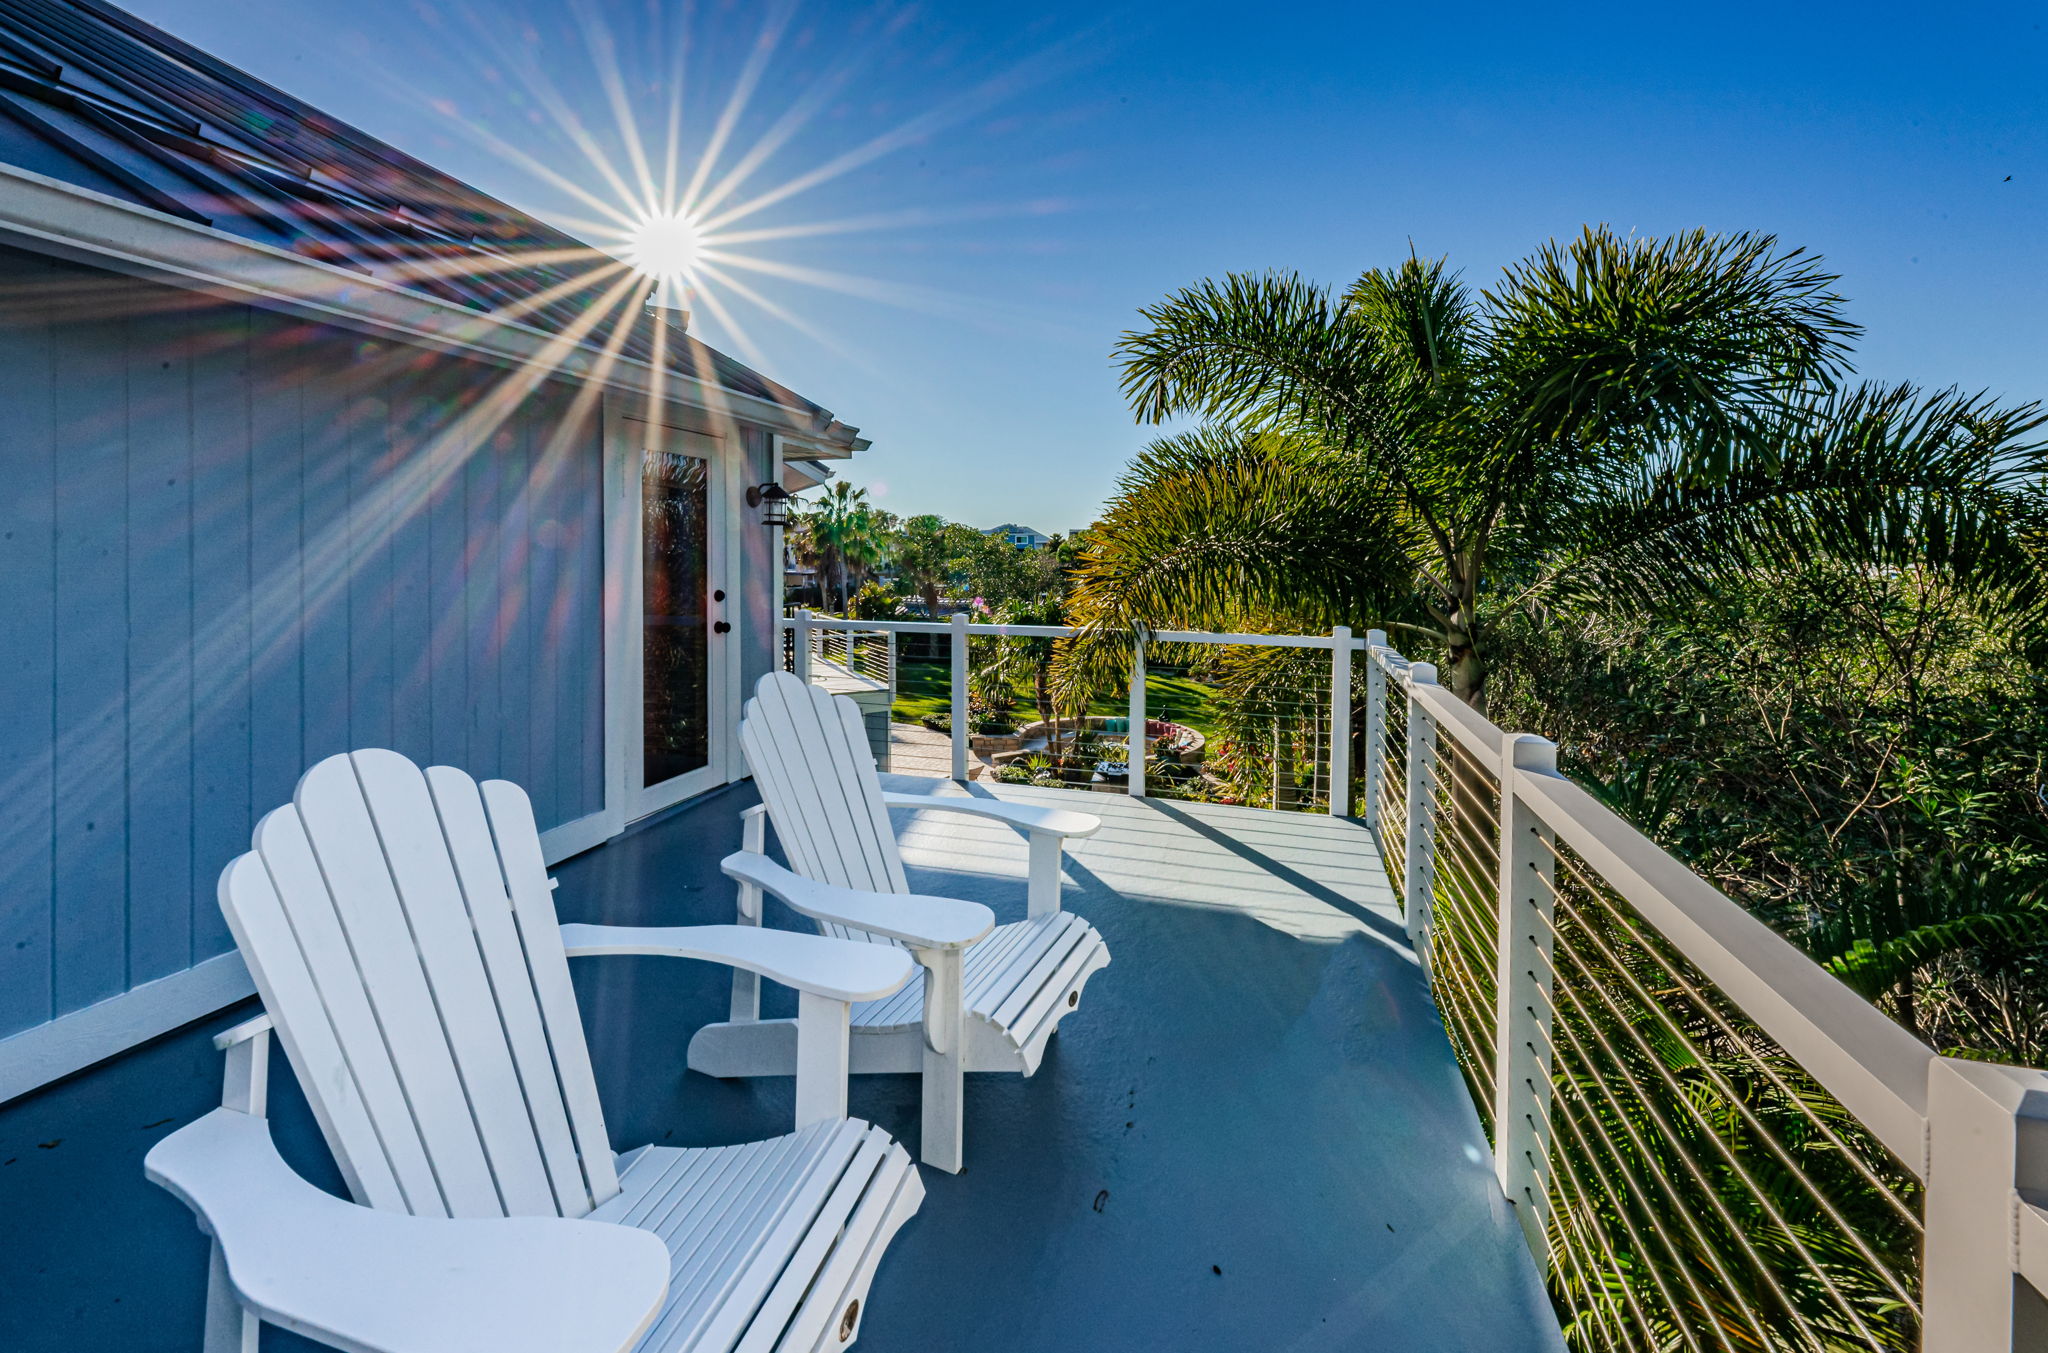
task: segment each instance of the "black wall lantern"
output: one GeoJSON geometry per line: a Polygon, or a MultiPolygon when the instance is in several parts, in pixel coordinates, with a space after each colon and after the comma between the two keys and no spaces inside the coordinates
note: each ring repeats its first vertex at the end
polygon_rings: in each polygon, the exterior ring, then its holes
{"type": "Polygon", "coordinates": [[[747,488],[746,500],[748,507],[757,507],[762,510],[761,523],[769,527],[787,527],[791,521],[790,506],[794,496],[773,482],[747,488]]]}

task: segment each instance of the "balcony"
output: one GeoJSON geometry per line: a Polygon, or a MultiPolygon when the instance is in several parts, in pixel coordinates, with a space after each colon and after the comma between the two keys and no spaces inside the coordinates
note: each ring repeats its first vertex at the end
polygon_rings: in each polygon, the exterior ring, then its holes
{"type": "MultiPolygon", "coordinates": [[[[890,777],[891,788],[1064,803],[1102,816],[1103,831],[1071,846],[1066,904],[1103,930],[1116,958],[1057,1036],[1036,1077],[972,1076],[966,1101],[968,1168],[959,1177],[926,1170],[927,1203],[890,1252],[871,1296],[860,1347],[882,1353],[943,1349],[1052,1353],[1074,1349],[1550,1349],[1560,1340],[1541,1280],[1495,1180],[1486,1141],[1403,930],[1398,904],[1366,828],[1344,819],[1003,785],[971,786],[890,777]]],[[[578,974],[609,1121],[631,1140],[713,1142],[754,1138],[788,1121],[790,1082],[723,1083],[679,1070],[681,1045],[698,1025],[723,1017],[725,992],[710,968],[679,981],[673,963],[613,959],[578,974]]],[[[744,786],[695,805],[561,867],[558,900],[564,919],[673,923],[729,921],[733,898],[714,861],[737,841],[744,786]]],[[[941,814],[898,813],[912,888],[987,902],[1003,921],[1024,915],[1025,841],[1004,827],[941,814]]],[[[920,1118],[917,1078],[871,1075],[854,1080],[850,1109],[915,1146],[920,1118]]]]}
{"type": "MultiPolygon", "coordinates": [[[[2048,1283],[2048,1173],[2034,1148],[2048,1101],[2043,1073],[1937,1056],[1555,770],[1555,748],[1499,729],[1440,689],[1378,636],[1151,635],[1132,645],[1126,740],[1170,694],[1160,672],[1195,645],[1281,653],[1298,686],[1217,738],[1215,770],[1157,777],[1151,793],[889,775],[890,788],[1060,804],[1100,816],[1103,830],[1069,846],[1065,903],[1101,930],[1116,958],[1061,1029],[1035,1078],[971,1077],[966,1102],[967,1170],[925,1173],[926,1203],[880,1267],[862,1328],[862,1347],[928,1349],[1963,1349],[1964,1353],[2034,1346],[2023,1335],[2048,1283]]],[[[187,1040],[127,1058],[114,1079],[75,1081],[37,1097],[5,1155],[0,1214],[34,1220],[25,1243],[0,1248],[0,1347],[66,1348],[64,1321],[113,1301],[156,1330],[200,1329],[203,1257],[182,1208],[137,1184],[141,1149],[218,1094],[219,1061],[187,1040]],[[109,1236],[133,1256],[108,1280],[109,1236]]],[[[580,1005],[615,1141],[712,1145],[773,1134],[790,1121],[789,1080],[718,1081],[682,1069],[691,1034],[727,1014],[727,988],[716,969],[639,957],[576,965],[580,1005]]],[[[564,920],[658,925],[728,922],[735,900],[716,862],[739,844],[744,783],[664,813],[556,870],[564,920]]],[[[1023,916],[1026,842],[1004,826],[896,809],[911,888],[985,902],[1005,921],[1023,916]]],[[[849,1109],[918,1147],[921,1084],[915,1076],[858,1076],[849,1109]]],[[[309,1178],[339,1188],[309,1112],[278,1062],[274,1133],[287,1159],[309,1178]]],[[[1126,789],[1145,790],[1158,758],[1128,758],[1126,789]]],[[[957,729],[939,737],[949,767],[974,758],[957,729]]],[[[792,1013],[791,994],[770,988],[764,1014],[792,1013]]],[[[963,662],[946,668],[947,689],[962,692],[963,662]]],[[[771,925],[803,927],[769,903],[771,925]]]]}

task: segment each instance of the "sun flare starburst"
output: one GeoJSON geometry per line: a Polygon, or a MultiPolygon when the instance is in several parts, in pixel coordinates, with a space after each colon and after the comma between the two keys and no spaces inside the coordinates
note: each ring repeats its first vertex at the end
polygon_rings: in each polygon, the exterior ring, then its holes
{"type": "Polygon", "coordinates": [[[701,257],[704,241],[701,230],[693,217],[681,211],[649,213],[635,224],[624,240],[623,259],[640,273],[658,281],[689,281],[693,279],[701,257]]]}
{"type": "Polygon", "coordinates": [[[583,306],[622,272],[637,275],[626,295],[612,302],[618,320],[636,313],[642,297],[679,329],[700,305],[715,336],[757,366],[767,361],[746,319],[769,318],[864,368],[870,359],[790,303],[789,292],[807,288],[985,325],[994,316],[1021,320],[1013,304],[835,267],[787,256],[830,236],[907,231],[1007,217],[1036,218],[1069,205],[1052,199],[844,209],[806,219],[784,215],[791,205],[886,158],[919,147],[1085,61],[1086,42],[1066,39],[958,84],[862,136],[827,135],[844,102],[901,36],[901,24],[873,24],[815,69],[781,66],[807,48],[816,16],[799,20],[803,0],[770,0],[752,38],[684,5],[678,27],[668,17],[635,19],[577,0],[562,9],[560,29],[507,28],[494,9],[454,0],[444,12],[462,20],[489,75],[530,116],[530,135],[438,105],[449,127],[555,198],[545,218],[589,242],[583,306]],[[716,73],[691,68],[698,50],[745,56],[716,73]],[[591,64],[585,78],[558,59],[579,49],[591,64]],[[800,91],[765,109],[778,86],[800,91]]]}

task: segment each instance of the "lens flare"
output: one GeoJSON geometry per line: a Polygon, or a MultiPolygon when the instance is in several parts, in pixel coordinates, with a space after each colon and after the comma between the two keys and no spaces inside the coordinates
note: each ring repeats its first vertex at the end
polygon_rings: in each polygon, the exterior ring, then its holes
{"type": "Polygon", "coordinates": [[[702,256],[704,242],[699,227],[691,216],[683,212],[650,214],[635,225],[626,240],[625,261],[642,274],[658,281],[691,280],[702,256]]]}
{"type": "MultiPolygon", "coordinates": [[[[810,220],[785,218],[787,205],[976,118],[1094,60],[1098,45],[1079,32],[1005,62],[827,154],[806,139],[837,120],[850,93],[902,41],[899,22],[856,27],[831,57],[809,68],[795,64],[809,40],[804,0],[772,0],[736,11],[735,25],[759,27],[750,41],[691,6],[651,6],[623,32],[613,31],[614,15],[587,0],[546,7],[567,19],[550,32],[503,22],[502,3],[440,0],[434,11],[462,28],[468,62],[478,59],[532,126],[521,129],[438,102],[427,105],[443,126],[561,199],[545,219],[590,241],[595,259],[618,262],[641,280],[651,309],[671,312],[657,342],[700,308],[718,339],[758,365],[767,360],[744,321],[760,317],[785,325],[874,374],[866,352],[804,318],[789,293],[808,287],[972,322],[1038,323],[1035,314],[980,297],[785,261],[759,249],[774,242],[918,230],[957,222],[1040,217],[1073,205],[1055,198],[841,212],[810,220]],[[561,60],[582,49],[599,97],[561,60]],[[702,104],[686,117],[685,94],[716,70],[702,104]],[[717,66],[695,70],[699,50],[718,55],[717,66]],[[792,164],[791,158],[814,148],[819,157],[792,164]]],[[[456,272],[478,266],[467,256],[427,265],[456,272]]],[[[390,81],[393,96],[420,103],[420,90],[390,81]]],[[[519,267],[510,253],[498,267],[519,267]]]]}

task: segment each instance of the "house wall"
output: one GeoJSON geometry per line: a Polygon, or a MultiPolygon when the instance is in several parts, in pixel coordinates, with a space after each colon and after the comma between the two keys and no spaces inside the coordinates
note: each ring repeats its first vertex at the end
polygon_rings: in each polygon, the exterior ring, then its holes
{"type": "Polygon", "coordinates": [[[218,870],[246,845],[255,815],[285,801],[308,764],[350,747],[381,746],[525,785],[547,828],[603,809],[601,422],[595,402],[564,383],[519,384],[509,371],[0,248],[0,809],[0,1038],[200,965],[232,948],[213,896],[218,870]]]}

